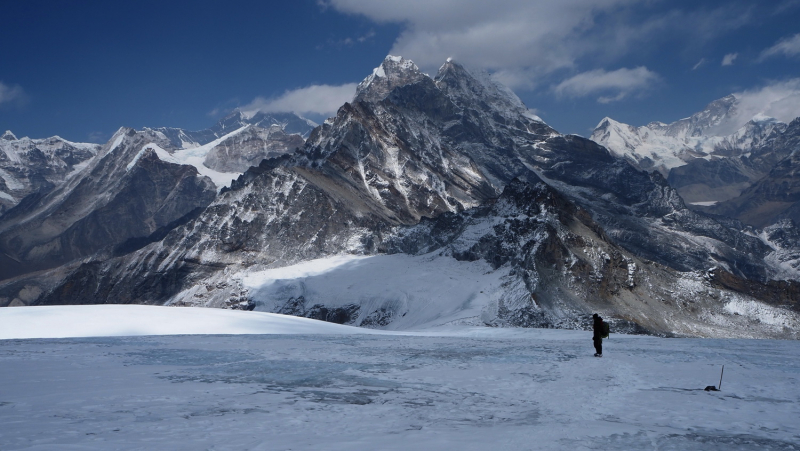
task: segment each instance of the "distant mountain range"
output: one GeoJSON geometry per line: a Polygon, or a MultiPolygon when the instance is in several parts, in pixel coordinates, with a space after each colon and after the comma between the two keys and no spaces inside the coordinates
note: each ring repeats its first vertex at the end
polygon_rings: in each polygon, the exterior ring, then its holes
{"type": "MultiPolygon", "coordinates": [[[[778,154],[792,147],[795,126],[759,118],[725,139],[702,138],[729,117],[736,98],[724,98],[681,123],[628,127],[606,118],[599,126],[592,140],[558,133],[534,114],[507,88],[448,59],[432,78],[404,58],[389,56],[359,85],[354,99],[317,128],[297,116],[235,113],[202,133],[170,129],[121,130],[62,183],[32,194],[0,217],[0,306],[90,303],[142,303],[253,309],[291,314],[366,327],[405,328],[420,324],[462,324],[582,328],[593,311],[613,319],[617,331],[706,336],[799,337],[800,242],[792,221],[773,221],[763,230],[747,227],[733,217],[710,216],[686,207],[679,191],[667,182],[674,170],[701,162],[748,161],[737,174],[752,176],[736,195],[771,173],[776,181],[787,177],[778,154]],[[383,291],[349,271],[337,272],[336,283],[319,284],[311,275],[287,277],[280,282],[258,282],[260,272],[323,261],[345,255],[383,258],[372,271],[388,283],[383,291]],[[429,284],[406,289],[397,280],[429,284]],[[437,270],[450,275],[430,281],[437,270]]],[[[692,183],[712,185],[708,178],[692,183]]]]}
{"type": "Polygon", "coordinates": [[[603,119],[590,137],[619,157],[623,158],[642,170],[660,172],[687,202],[694,205],[696,209],[737,219],[760,229],[785,219],[800,220],[796,183],[791,175],[799,168],[795,155],[800,139],[800,120],[787,124],[759,113],[738,127],[743,118],[738,115],[739,99],[731,95],[708,104],[704,110],[684,119],[668,124],[656,122],[638,127],[622,124],[609,118],[603,119]],[[737,126],[733,134],[723,134],[737,126]]]}

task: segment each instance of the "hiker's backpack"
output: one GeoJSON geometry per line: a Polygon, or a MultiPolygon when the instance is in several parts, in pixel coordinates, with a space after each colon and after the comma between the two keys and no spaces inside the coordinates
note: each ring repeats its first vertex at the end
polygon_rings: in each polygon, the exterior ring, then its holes
{"type": "Polygon", "coordinates": [[[608,338],[608,337],[610,333],[610,325],[606,321],[602,321],[602,326],[601,331],[602,329],[602,334],[601,338],[608,338]]]}

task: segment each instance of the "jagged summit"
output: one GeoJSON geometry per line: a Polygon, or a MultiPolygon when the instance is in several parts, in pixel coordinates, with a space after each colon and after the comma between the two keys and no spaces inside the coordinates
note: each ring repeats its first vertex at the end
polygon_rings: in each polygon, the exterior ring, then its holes
{"type": "Polygon", "coordinates": [[[721,126],[729,126],[728,122],[734,120],[738,111],[737,107],[738,101],[735,95],[731,94],[710,103],[702,110],[685,119],[680,120],[668,126],[667,134],[682,138],[689,136],[713,135],[719,135],[720,130],[715,130],[721,126]]]}
{"type": "Polygon", "coordinates": [[[10,130],[6,130],[5,132],[0,139],[5,140],[9,140],[9,141],[13,140],[17,140],[17,138],[10,130]]]}
{"type": "MultiPolygon", "coordinates": [[[[440,68],[433,80],[436,87],[446,95],[460,108],[501,111],[504,116],[522,116],[543,123],[542,119],[529,110],[513,91],[492,79],[489,73],[482,71],[471,71],[449,57],[440,68]]],[[[428,75],[421,72],[414,62],[401,56],[388,55],[378,67],[358,85],[353,101],[375,102],[382,100],[396,88],[431,79],[428,75]]]]}
{"type": "Polygon", "coordinates": [[[544,122],[530,111],[513,91],[492,79],[489,73],[482,71],[470,71],[449,57],[446,62],[441,66],[435,78],[436,85],[443,91],[457,104],[461,107],[478,107],[495,109],[513,114],[518,114],[540,122],[544,122]]]}
{"type": "Polygon", "coordinates": [[[379,101],[386,97],[391,91],[397,87],[406,85],[427,78],[412,61],[399,56],[388,55],[378,67],[358,85],[354,99],[354,101],[365,101],[372,102],[379,101]]]}

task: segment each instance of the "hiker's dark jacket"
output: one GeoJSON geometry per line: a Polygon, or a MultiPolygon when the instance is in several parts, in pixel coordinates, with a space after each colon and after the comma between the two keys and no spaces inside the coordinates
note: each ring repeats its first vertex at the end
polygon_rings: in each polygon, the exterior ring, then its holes
{"type": "Polygon", "coordinates": [[[593,327],[593,338],[596,339],[602,339],[603,334],[604,336],[603,329],[603,321],[601,317],[596,317],[598,318],[594,318],[593,327]]]}

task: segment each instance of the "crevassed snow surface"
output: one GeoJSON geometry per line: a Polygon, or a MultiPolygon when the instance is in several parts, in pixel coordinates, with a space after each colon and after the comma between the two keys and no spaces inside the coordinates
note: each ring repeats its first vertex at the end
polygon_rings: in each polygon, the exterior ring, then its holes
{"type": "MultiPolygon", "coordinates": [[[[800,450],[800,343],[795,341],[679,339],[613,335],[604,344],[604,358],[593,358],[589,332],[527,329],[449,328],[414,334],[360,333],[353,329],[299,318],[281,334],[247,335],[198,335],[12,340],[0,340],[0,450],[104,449],[369,450],[520,450],[543,449],[586,450],[701,450],[800,450]],[[722,364],[726,367],[721,392],[704,392],[702,387],[718,384],[722,364]]],[[[86,309],[20,307],[0,310],[0,317],[15,316],[11,322],[37,329],[45,317],[63,316],[62,325],[82,321],[87,324],[103,323],[123,335],[136,317],[123,306],[84,306],[86,309]]],[[[215,315],[221,324],[234,324],[230,331],[287,326],[278,315],[210,310],[203,312],[204,327],[214,333],[215,315]]],[[[201,309],[134,306],[158,313],[158,323],[184,326],[198,319],[185,315],[201,309]]]]}

